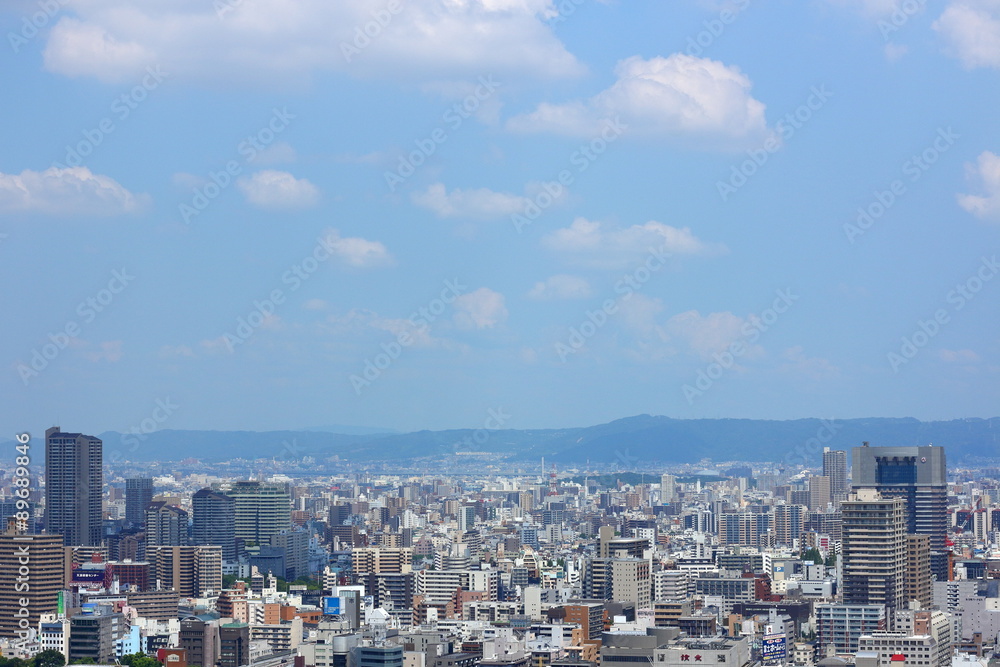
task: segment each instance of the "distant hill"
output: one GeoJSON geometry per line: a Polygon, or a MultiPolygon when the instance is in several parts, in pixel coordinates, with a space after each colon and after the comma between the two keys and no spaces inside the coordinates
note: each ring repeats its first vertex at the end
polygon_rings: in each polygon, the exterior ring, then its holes
{"type": "MultiPolygon", "coordinates": [[[[120,457],[141,461],[177,461],[189,458],[212,461],[240,458],[300,459],[307,454],[321,460],[335,456],[349,460],[396,460],[445,457],[458,452],[487,452],[513,461],[546,460],[561,464],[592,462],[617,465],[624,470],[639,470],[655,463],[695,463],[705,458],[715,461],[783,461],[790,464],[819,462],[823,446],[847,450],[868,440],[873,446],[934,444],[946,446],[950,464],[982,458],[1000,459],[1000,418],[925,422],[907,418],[877,418],[824,421],[816,418],[785,421],[738,419],[676,419],[660,416],[641,415],[595,426],[562,429],[477,431],[471,430],[425,431],[397,434],[376,432],[347,434],[322,430],[258,432],[246,431],[196,431],[162,430],[140,437],[110,431],[98,435],[105,441],[105,458],[120,457]]],[[[14,441],[7,441],[0,452],[0,461],[12,460],[14,441]]],[[[42,439],[33,440],[33,458],[40,464],[44,449],[42,439]]]]}

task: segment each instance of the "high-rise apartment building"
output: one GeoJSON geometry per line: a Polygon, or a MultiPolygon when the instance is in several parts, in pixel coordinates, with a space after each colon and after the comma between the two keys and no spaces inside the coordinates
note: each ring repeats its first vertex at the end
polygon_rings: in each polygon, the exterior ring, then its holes
{"type": "Polygon", "coordinates": [[[374,573],[378,574],[389,573],[407,573],[412,570],[413,548],[405,548],[389,549],[372,547],[354,549],[352,553],[352,570],[357,574],[374,573]]]}
{"type": "Polygon", "coordinates": [[[210,590],[216,592],[222,590],[222,567],[221,546],[160,546],[147,549],[147,556],[150,563],[155,587],[161,590],[175,590],[183,597],[200,597],[210,590]]]}
{"type": "Polygon", "coordinates": [[[0,638],[26,637],[24,626],[19,623],[24,618],[28,628],[37,629],[41,614],[57,611],[60,591],[65,587],[69,564],[66,558],[61,535],[27,535],[11,527],[0,538],[0,638]],[[27,567],[29,571],[27,575],[20,573],[20,567],[27,567]]]}
{"type": "Polygon", "coordinates": [[[668,474],[661,475],[660,488],[660,495],[661,503],[666,504],[673,502],[676,498],[676,477],[668,474]]]}
{"type": "Polygon", "coordinates": [[[196,545],[221,545],[223,561],[232,562],[237,560],[235,534],[235,502],[233,498],[221,492],[206,488],[198,491],[192,496],[192,543],[196,545]]]}
{"type": "Polygon", "coordinates": [[[945,540],[948,527],[946,461],[944,449],[938,446],[884,447],[865,446],[853,448],[852,489],[875,489],[884,497],[899,497],[905,499],[906,533],[928,535],[930,539],[932,573],[940,580],[947,579],[947,555],[945,551],[945,540]]]}
{"type": "Polygon", "coordinates": [[[933,602],[932,579],[930,559],[930,544],[929,537],[925,535],[907,535],[907,557],[904,598],[907,603],[914,600],[920,603],[920,609],[929,609],[933,602]]]}
{"type": "Polygon", "coordinates": [[[188,544],[188,512],[178,507],[170,505],[163,501],[155,501],[148,505],[145,512],[145,529],[147,549],[156,546],[184,546],[188,544]]]}
{"type": "Polygon", "coordinates": [[[891,609],[903,606],[907,553],[905,502],[899,497],[883,497],[874,489],[860,489],[841,504],[842,518],[842,567],[843,575],[842,598],[845,605],[883,605],[891,609]]]}
{"type": "Polygon", "coordinates": [[[823,455],[823,468],[822,475],[830,478],[830,490],[835,500],[842,500],[850,490],[848,482],[847,452],[842,450],[832,450],[828,448],[824,448],[823,455]]]}
{"type": "Polygon", "coordinates": [[[271,537],[291,528],[291,501],[288,486],[283,483],[256,481],[240,481],[221,485],[218,489],[234,499],[234,533],[237,540],[249,541],[259,545],[270,545],[271,537]]]}
{"type": "Polygon", "coordinates": [[[809,493],[809,501],[808,505],[810,510],[817,511],[826,510],[833,498],[830,478],[826,476],[811,476],[808,481],[809,493]]]}
{"type": "Polygon", "coordinates": [[[88,545],[93,546],[100,545],[102,538],[102,498],[103,476],[102,470],[103,444],[99,438],[78,433],[62,433],[58,426],[46,429],[45,468],[45,527],[47,533],[62,535],[66,546],[88,545]]]}
{"type": "Polygon", "coordinates": [[[145,521],[145,510],[152,501],[154,493],[153,478],[131,478],[126,480],[126,487],[125,502],[126,508],[125,513],[126,523],[136,527],[145,521]]]}
{"type": "Polygon", "coordinates": [[[776,543],[780,545],[792,546],[800,537],[804,529],[806,510],[805,506],[785,504],[786,505],[775,505],[773,513],[773,525],[776,543]]]}

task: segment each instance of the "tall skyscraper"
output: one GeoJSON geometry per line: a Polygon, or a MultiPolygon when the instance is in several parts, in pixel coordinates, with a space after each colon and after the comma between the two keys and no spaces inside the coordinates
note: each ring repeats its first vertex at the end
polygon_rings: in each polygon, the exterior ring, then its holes
{"type": "Polygon", "coordinates": [[[48,533],[62,535],[66,546],[96,546],[101,544],[102,537],[103,443],[99,438],[78,433],[62,433],[58,427],[46,429],[45,472],[45,528],[48,533]]]}
{"type": "Polygon", "coordinates": [[[64,588],[68,575],[68,566],[61,535],[26,535],[12,528],[0,536],[0,637],[13,638],[26,636],[26,629],[18,624],[23,617],[30,627],[37,630],[40,614],[57,612],[59,592],[64,588]],[[19,573],[21,567],[29,567],[28,576],[19,573]]]}
{"type": "Polygon", "coordinates": [[[675,501],[676,476],[667,474],[662,474],[660,483],[661,503],[667,504],[675,501]]]}
{"type": "Polygon", "coordinates": [[[126,480],[126,493],[125,497],[126,507],[126,522],[133,526],[137,526],[145,522],[145,511],[153,499],[153,480],[149,478],[132,478],[126,480]]]}
{"type": "Polygon", "coordinates": [[[842,450],[832,450],[828,448],[824,448],[823,455],[823,470],[822,475],[830,478],[830,490],[835,500],[838,500],[837,495],[844,496],[849,493],[850,489],[848,482],[847,453],[842,450]]]}
{"type": "Polygon", "coordinates": [[[145,513],[145,522],[146,544],[147,548],[155,546],[184,546],[188,544],[188,512],[178,507],[169,505],[161,500],[149,504],[145,513]]]}
{"type": "Polygon", "coordinates": [[[233,498],[221,492],[206,488],[195,493],[192,498],[193,519],[192,534],[192,542],[196,545],[216,545],[222,547],[222,559],[227,562],[233,562],[237,560],[235,534],[235,502],[233,498]]]}
{"type": "Polygon", "coordinates": [[[236,539],[253,542],[258,545],[270,545],[271,537],[291,528],[291,501],[287,484],[258,481],[240,481],[223,485],[218,489],[234,499],[234,522],[236,539]]]}
{"type": "Polygon", "coordinates": [[[841,554],[843,577],[842,598],[845,605],[883,605],[891,609],[904,607],[907,559],[906,512],[904,499],[897,497],[882,497],[875,489],[860,489],[841,505],[842,517],[842,550],[841,554]]]}
{"type": "Polygon", "coordinates": [[[815,511],[821,511],[826,510],[833,497],[832,496],[831,481],[829,477],[825,476],[813,476],[808,479],[809,491],[809,509],[815,511]]]}
{"type": "Polygon", "coordinates": [[[946,461],[944,448],[936,446],[886,447],[865,446],[853,448],[853,490],[875,489],[884,497],[898,497],[904,499],[906,510],[906,532],[910,534],[928,535],[930,539],[932,573],[940,580],[947,580],[947,554],[945,550],[945,540],[948,527],[946,461]]]}

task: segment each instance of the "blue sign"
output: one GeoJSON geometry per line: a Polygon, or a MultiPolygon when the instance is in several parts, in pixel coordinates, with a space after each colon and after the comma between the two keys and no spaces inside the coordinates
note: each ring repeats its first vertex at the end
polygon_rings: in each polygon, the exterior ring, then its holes
{"type": "Polygon", "coordinates": [[[784,634],[776,635],[765,635],[762,640],[762,650],[761,659],[765,662],[783,660],[786,656],[786,638],[784,634]]]}
{"type": "Polygon", "coordinates": [[[340,597],[322,597],[322,607],[324,615],[340,615],[341,613],[340,597]]]}

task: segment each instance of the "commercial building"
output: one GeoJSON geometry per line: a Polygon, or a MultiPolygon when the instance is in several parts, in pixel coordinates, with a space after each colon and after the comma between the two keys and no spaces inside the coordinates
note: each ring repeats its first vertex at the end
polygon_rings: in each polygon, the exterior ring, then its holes
{"type": "Polygon", "coordinates": [[[945,450],[939,446],[899,447],[873,447],[866,445],[853,449],[852,486],[854,490],[875,489],[885,498],[899,497],[904,499],[906,510],[906,534],[929,535],[932,561],[932,573],[940,580],[947,580],[947,556],[945,542],[948,527],[947,476],[945,450]]]}

